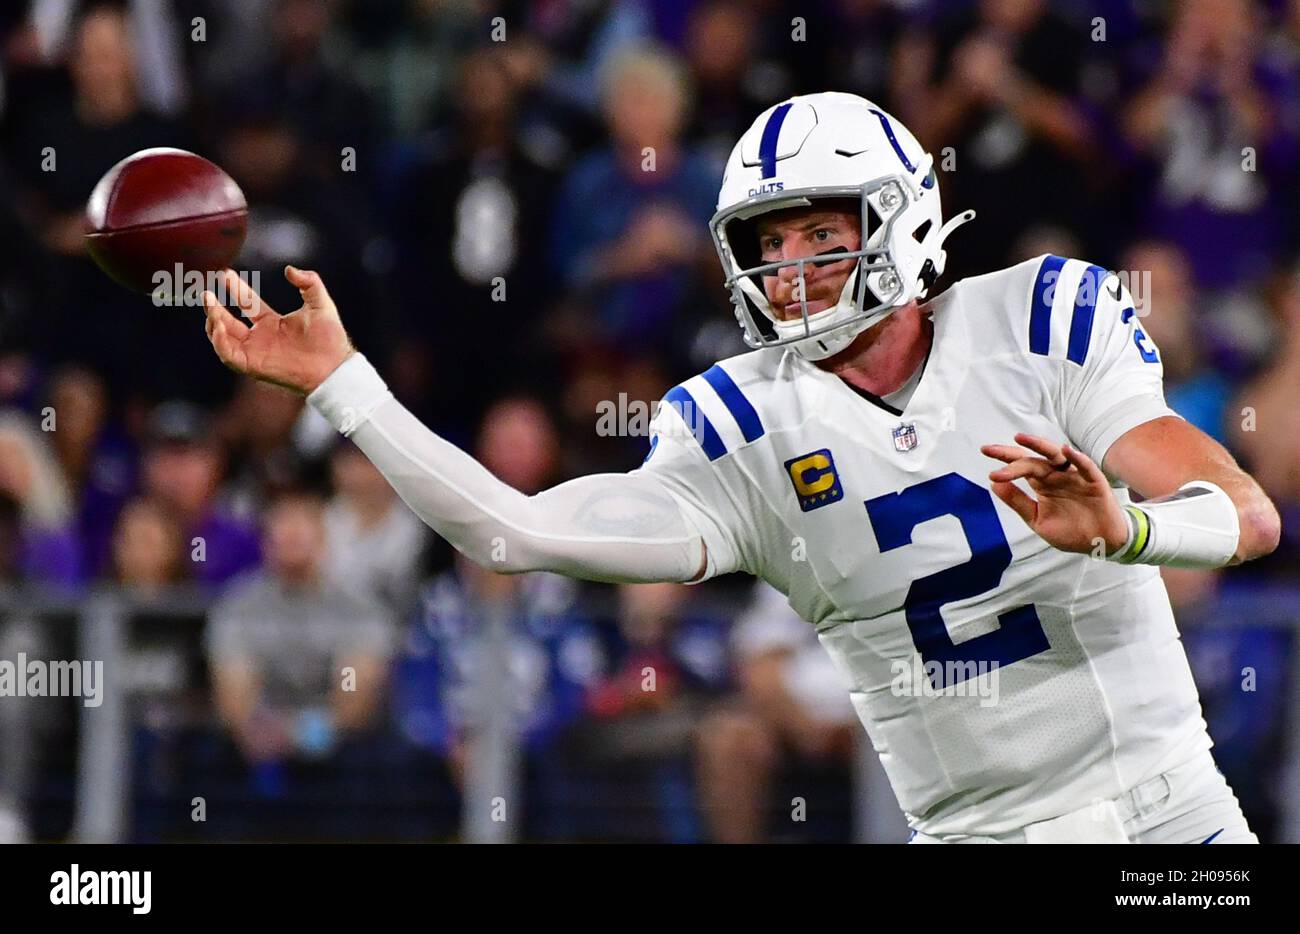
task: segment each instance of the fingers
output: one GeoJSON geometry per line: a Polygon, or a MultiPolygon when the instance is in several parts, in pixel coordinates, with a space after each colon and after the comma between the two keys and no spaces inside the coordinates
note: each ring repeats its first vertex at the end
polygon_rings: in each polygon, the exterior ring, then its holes
{"type": "Polygon", "coordinates": [[[1075,462],[1064,454],[1064,447],[1039,436],[1026,433],[1016,433],[1015,440],[1025,447],[1003,444],[989,444],[981,447],[981,452],[992,458],[1000,460],[1009,466],[990,472],[990,479],[996,482],[1004,482],[1023,477],[1046,480],[1054,474],[1070,473],[1069,466],[1075,462]],[[1042,457],[1031,457],[1031,452],[1042,457]]]}
{"type": "Polygon", "coordinates": [[[989,444],[981,446],[981,452],[991,458],[1003,461],[1007,466],[996,469],[989,474],[989,479],[994,482],[1006,483],[1018,478],[1027,477],[1042,478],[1053,472],[1052,465],[1043,459],[1031,456],[1030,451],[1016,445],[998,444],[989,444]]]}
{"type": "Polygon", "coordinates": [[[1109,486],[1109,482],[1104,473],[1090,457],[1067,444],[1062,446],[1062,452],[1069,462],[1073,464],[1090,483],[1100,483],[1109,486]]]}
{"type": "Polygon", "coordinates": [[[995,482],[992,486],[993,492],[1011,508],[1032,528],[1036,522],[1038,506],[1036,501],[1013,484],[1009,482],[995,482]]]}
{"type": "MultiPolygon", "coordinates": [[[[1018,461],[1045,463],[1055,473],[1069,473],[1068,466],[1074,466],[1088,483],[1110,484],[1105,475],[1093,460],[1067,443],[1059,445],[1041,437],[1025,433],[1017,433],[1015,439],[1025,447],[1006,444],[984,444],[980,449],[986,456],[1002,461],[1010,466],[1017,465],[1018,461]],[[1043,461],[1030,457],[1030,451],[1042,455],[1043,461]]],[[[1048,478],[1047,474],[1036,468],[1030,469],[1019,465],[1014,473],[1008,473],[1006,467],[990,473],[990,480],[1005,481],[1021,476],[1048,478]]]]}
{"type": "Polygon", "coordinates": [[[1053,465],[1062,464],[1061,446],[1041,437],[1025,433],[1017,433],[1014,440],[1045,458],[1053,465]]]}
{"type": "Polygon", "coordinates": [[[246,339],[250,330],[248,326],[233,315],[219,302],[215,294],[206,289],[202,294],[204,308],[209,336],[223,330],[234,339],[241,342],[246,339]]]}
{"type": "Polygon", "coordinates": [[[301,270],[288,264],[285,268],[285,278],[299,290],[306,307],[317,310],[325,310],[334,306],[319,274],[313,271],[301,270]]]}
{"type": "Polygon", "coordinates": [[[205,290],[202,295],[206,319],[206,332],[220,359],[229,365],[233,365],[241,344],[246,340],[250,332],[248,326],[236,318],[220,303],[212,292],[205,290]]]}
{"type": "Polygon", "coordinates": [[[1016,479],[1025,478],[1046,481],[1060,473],[1050,463],[1043,459],[1036,458],[1023,458],[993,471],[989,475],[990,480],[996,482],[1009,482],[1016,479]]]}
{"type": "Polygon", "coordinates": [[[1030,457],[1030,452],[1025,449],[1015,445],[999,444],[987,444],[980,448],[981,452],[989,457],[1003,461],[1008,464],[1020,459],[1030,457]]]}
{"type": "Polygon", "coordinates": [[[223,269],[221,273],[227,294],[233,298],[245,316],[254,321],[266,312],[274,310],[267,306],[247,282],[230,269],[223,269]]]}

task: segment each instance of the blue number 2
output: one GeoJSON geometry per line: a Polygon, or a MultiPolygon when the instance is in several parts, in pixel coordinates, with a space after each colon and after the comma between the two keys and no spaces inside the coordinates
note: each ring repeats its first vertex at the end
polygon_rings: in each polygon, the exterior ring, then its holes
{"type": "Polygon", "coordinates": [[[954,645],[940,613],[945,604],[979,595],[999,586],[1013,555],[999,520],[990,491],[957,474],[951,473],[864,502],[882,554],[911,543],[913,530],[919,523],[950,514],[958,519],[972,554],[968,562],[915,579],[909,589],[903,606],[914,645],[924,662],[940,663],[929,669],[933,686],[938,689],[966,680],[970,675],[987,670],[989,663],[1005,666],[1048,650],[1050,646],[1034,606],[1027,605],[1008,610],[997,617],[1001,628],[954,645]],[[947,662],[980,663],[976,669],[947,662]]]}

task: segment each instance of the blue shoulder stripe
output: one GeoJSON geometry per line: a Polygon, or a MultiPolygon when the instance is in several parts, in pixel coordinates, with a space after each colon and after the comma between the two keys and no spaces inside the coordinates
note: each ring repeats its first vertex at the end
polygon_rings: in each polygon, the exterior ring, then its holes
{"type": "Polygon", "coordinates": [[[1079,365],[1083,365],[1089,347],[1098,294],[1104,280],[1110,272],[1096,265],[1090,265],[1083,274],[1076,294],[1069,334],[1067,358],[1079,365]]]}
{"type": "Polygon", "coordinates": [[[663,402],[674,406],[685,423],[695,436],[710,460],[715,460],[726,453],[726,448],[712,423],[688,390],[679,385],[670,390],[663,398],[663,402]]]}
{"type": "Polygon", "coordinates": [[[751,442],[762,436],[765,431],[757,412],[727,372],[720,365],[716,364],[701,375],[712,386],[739,426],[746,442],[751,442]]]}
{"type": "Polygon", "coordinates": [[[1050,344],[1052,296],[1059,281],[1061,271],[1066,261],[1063,257],[1048,255],[1043,261],[1038,271],[1033,288],[1029,326],[1029,347],[1031,352],[1043,355],[1048,355],[1050,344]]]}

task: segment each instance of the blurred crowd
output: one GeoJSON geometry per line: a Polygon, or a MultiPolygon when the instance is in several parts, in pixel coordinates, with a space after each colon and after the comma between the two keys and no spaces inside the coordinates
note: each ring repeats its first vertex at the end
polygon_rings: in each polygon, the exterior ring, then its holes
{"type": "MultiPolygon", "coordinates": [[[[112,585],[140,604],[185,587],[211,608],[173,629],[190,634],[183,677],[159,680],[132,710],[136,838],[194,838],[193,787],[238,804],[207,824],[214,838],[450,835],[485,713],[481,675],[489,666],[488,619],[509,633],[503,678],[521,751],[528,836],[730,840],[847,838],[855,721],[837,673],[779,595],[746,581],[614,587],[580,584],[545,574],[495,576],[459,558],[409,512],[365,458],[292,394],[234,377],[211,354],[197,308],[161,307],[110,282],[85,255],[84,204],[96,180],[119,159],[151,145],[192,149],[224,166],[249,197],[249,236],[235,264],[281,312],[297,305],[283,264],[320,269],[355,341],[419,418],[526,493],[579,474],[636,467],[646,440],[597,432],[600,402],[652,403],[676,382],[744,349],[706,229],[729,148],[761,110],[792,94],[837,89],[868,96],[902,119],[935,156],[947,213],[975,207],[979,220],[950,241],[948,282],[1052,251],[1141,276],[1144,326],[1161,350],[1170,405],[1236,453],[1280,505],[1284,542],[1273,557],[1227,573],[1166,572],[1224,768],[1261,838],[1300,840],[1300,651],[1300,186],[1300,0],[749,0],[28,0],[0,12],[0,588],[78,598],[112,585]],[[791,822],[789,789],[814,789],[816,820],[791,822]],[[1247,667],[1267,689],[1240,688],[1247,667]]],[[[42,768],[0,769],[0,835],[59,836],[67,824],[38,814],[42,768]]],[[[18,599],[0,619],[0,658],[33,637],[18,599]]],[[[140,627],[141,652],[171,642],[158,619],[140,627]]],[[[0,738],[28,728],[7,707],[0,738]]]]}

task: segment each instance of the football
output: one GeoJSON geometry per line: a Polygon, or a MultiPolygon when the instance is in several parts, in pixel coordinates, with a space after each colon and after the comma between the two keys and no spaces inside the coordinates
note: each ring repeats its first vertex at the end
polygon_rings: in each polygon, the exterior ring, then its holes
{"type": "Polygon", "coordinates": [[[180,294],[188,274],[203,275],[230,266],[243,244],[247,228],[247,202],[238,184],[217,165],[191,152],[172,148],[155,148],[139,151],[115,164],[96,185],[87,204],[87,248],[94,261],[114,280],[133,290],[149,294],[180,294]]]}

